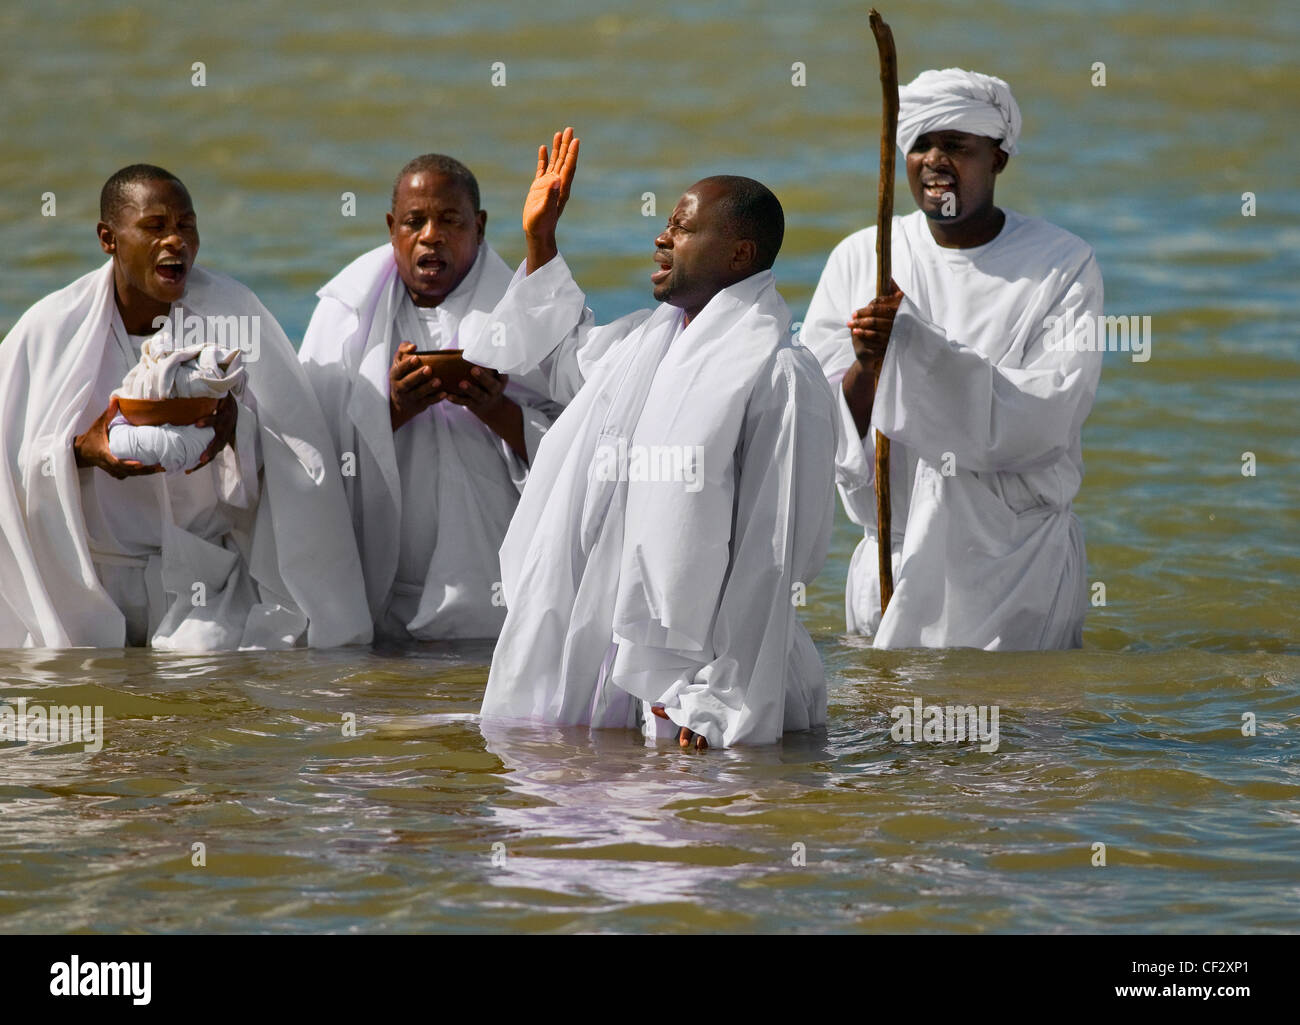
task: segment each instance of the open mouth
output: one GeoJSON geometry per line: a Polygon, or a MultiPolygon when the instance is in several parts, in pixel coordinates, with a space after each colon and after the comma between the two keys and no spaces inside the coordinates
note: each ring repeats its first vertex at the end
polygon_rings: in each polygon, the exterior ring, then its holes
{"type": "Polygon", "coordinates": [[[671,274],[671,260],[666,257],[662,253],[656,252],[654,259],[656,263],[660,265],[660,269],[651,273],[651,278],[652,284],[658,284],[665,280],[671,274]]]}
{"type": "Polygon", "coordinates": [[[924,194],[930,198],[941,199],[948,193],[955,193],[956,180],[946,176],[940,176],[922,182],[924,194]]]}
{"type": "Polygon", "coordinates": [[[447,267],[447,262],[431,252],[419,257],[416,261],[416,268],[424,276],[435,276],[442,273],[447,267]]]}
{"type": "Polygon", "coordinates": [[[178,257],[166,257],[156,265],[155,270],[159,277],[170,284],[179,284],[184,280],[186,273],[186,267],[184,261],[178,257]]]}

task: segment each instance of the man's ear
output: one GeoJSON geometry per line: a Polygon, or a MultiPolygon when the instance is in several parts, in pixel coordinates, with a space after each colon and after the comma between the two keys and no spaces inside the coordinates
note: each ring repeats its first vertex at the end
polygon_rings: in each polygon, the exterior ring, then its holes
{"type": "Polygon", "coordinates": [[[111,226],[105,222],[101,221],[97,223],[96,231],[102,250],[107,254],[111,255],[115,254],[117,246],[116,238],[113,230],[111,226]]]}
{"type": "Polygon", "coordinates": [[[395,219],[391,211],[386,214],[386,222],[390,237],[392,236],[395,223],[395,219]]]}
{"type": "Polygon", "coordinates": [[[476,219],[478,228],[477,239],[480,244],[484,241],[485,235],[485,230],[488,216],[486,210],[479,210],[476,215],[476,219]]]}
{"type": "Polygon", "coordinates": [[[998,145],[995,149],[994,153],[993,174],[999,174],[1004,170],[1009,160],[1009,154],[998,145]]]}
{"type": "Polygon", "coordinates": [[[734,244],[731,266],[735,270],[739,270],[752,268],[757,258],[757,246],[755,241],[750,239],[740,239],[734,244]]]}

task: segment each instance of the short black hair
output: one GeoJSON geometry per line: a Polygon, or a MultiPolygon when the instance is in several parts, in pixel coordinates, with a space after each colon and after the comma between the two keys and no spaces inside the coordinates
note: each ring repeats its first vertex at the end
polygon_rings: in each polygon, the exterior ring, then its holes
{"type": "Polygon", "coordinates": [[[188,195],[188,190],[179,178],[162,167],[145,163],[139,163],[126,166],[114,173],[103,185],[100,196],[100,220],[109,224],[113,224],[127,202],[129,189],[135,185],[159,180],[176,182],[188,195]]]}
{"type": "Polygon", "coordinates": [[[719,200],[721,216],[736,237],[754,241],[756,245],[756,266],[758,271],[770,269],[773,265],[783,242],[784,230],[784,212],[779,200],[765,185],[748,177],[732,175],[717,175],[701,180],[721,186],[725,193],[719,200]]]}
{"type": "Polygon", "coordinates": [[[481,202],[479,186],[474,175],[463,163],[449,156],[430,153],[415,157],[402,168],[394,182],[391,203],[391,211],[396,212],[397,195],[403,181],[409,176],[419,173],[434,173],[448,177],[467,192],[476,214],[481,208],[481,202]]]}

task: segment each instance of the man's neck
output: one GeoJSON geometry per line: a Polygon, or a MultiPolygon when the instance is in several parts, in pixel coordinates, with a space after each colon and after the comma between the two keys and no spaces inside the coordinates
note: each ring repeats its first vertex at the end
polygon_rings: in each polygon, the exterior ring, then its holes
{"type": "Polygon", "coordinates": [[[450,297],[450,293],[438,299],[429,299],[416,293],[407,286],[406,290],[408,297],[414,306],[420,309],[435,309],[440,306],[450,297]]]}
{"type": "Polygon", "coordinates": [[[727,281],[712,294],[705,302],[695,309],[683,309],[683,327],[689,326],[690,322],[703,311],[714,298],[723,291],[761,272],[757,271],[752,273],[727,281]]]}
{"type": "Polygon", "coordinates": [[[996,238],[1005,224],[1005,213],[996,207],[990,206],[988,210],[978,215],[955,224],[947,224],[941,220],[929,219],[927,223],[933,238],[940,247],[960,249],[977,247],[986,244],[996,238]]]}
{"type": "Polygon", "coordinates": [[[124,282],[116,281],[114,291],[116,304],[126,332],[131,335],[147,335],[155,333],[158,329],[155,325],[156,318],[169,316],[171,305],[140,295],[132,295],[124,282]]]}

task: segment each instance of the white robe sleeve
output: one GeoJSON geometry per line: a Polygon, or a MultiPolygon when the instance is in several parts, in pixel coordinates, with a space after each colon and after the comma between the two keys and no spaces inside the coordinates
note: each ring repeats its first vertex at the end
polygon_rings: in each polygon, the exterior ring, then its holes
{"type": "Polygon", "coordinates": [[[523,436],[527,458],[527,464],[503,441],[508,471],[517,489],[522,493],[529,469],[534,462],[541,442],[551,425],[563,410],[563,406],[557,402],[542,400],[526,401],[520,398],[513,399],[521,410],[523,436]]]}
{"type": "Polygon", "coordinates": [[[563,257],[558,255],[533,273],[526,275],[521,264],[508,290],[477,336],[465,343],[464,356],[468,361],[509,374],[524,374],[540,367],[546,378],[552,401],[565,405],[571,402],[595,364],[652,313],[645,309],[599,327],[563,257]]]}
{"type": "Polygon", "coordinates": [[[673,722],[704,736],[711,746],[770,743],[779,740],[783,731],[809,728],[825,722],[825,686],[822,665],[798,614],[798,597],[821,568],[829,543],[834,514],[832,402],[812,356],[801,348],[782,350],[772,364],[771,384],[761,383],[747,412],[739,460],[729,572],[712,630],[713,658],[689,677],[680,678],[664,695],[663,704],[673,722]]]}
{"type": "Polygon", "coordinates": [[[951,452],[957,468],[979,472],[1023,473],[1049,467],[1070,451],[1094,398],[1102,365],[1094,346],[1077,345],[1102,312],[1102,279],[1095,260],[1090,258],[1047,311],[1047,316],[1064,317],[1076,327],[1057,352],[1049,349],[1049,333],[1040,323],[1031,325],[1019,366],[1000,366],[927,320],[911,299],[904,298],[896,317],[873,408],[873,427],[913,448],[918,455],[938,465],[951,452]]]}

